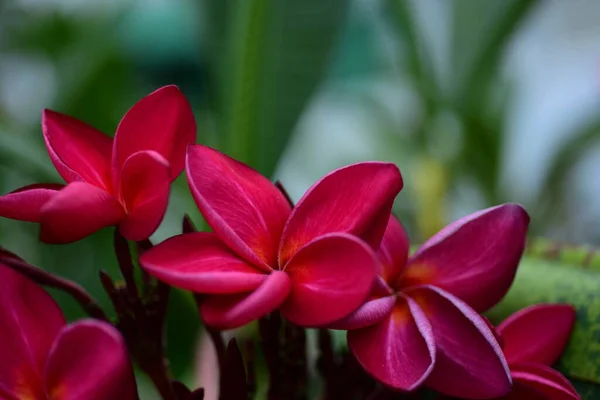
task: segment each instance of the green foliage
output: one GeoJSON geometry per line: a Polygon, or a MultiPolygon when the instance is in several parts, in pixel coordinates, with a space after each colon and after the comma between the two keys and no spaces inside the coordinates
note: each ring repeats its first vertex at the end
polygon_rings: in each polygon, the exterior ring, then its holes
{"type": "Polygon", "coordinates": [[[294,128],[301,114],[326,71],[332,47],[343,23],[348,0],[321,1],[317,0],[296,1],[292,0],[274,1],[251,0],[226,2],[214,0],[210,2],[212,32],[210,46],[213,52],[213,72],[217,83],[215,105],[219,119],[218,124],[222,139],[222,149],[235,158],[251,165],[266,176],[271,176],[294,128]]]}

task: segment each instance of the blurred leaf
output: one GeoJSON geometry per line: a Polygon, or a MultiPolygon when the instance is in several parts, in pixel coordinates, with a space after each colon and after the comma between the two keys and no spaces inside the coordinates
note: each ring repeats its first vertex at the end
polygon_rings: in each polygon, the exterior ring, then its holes
{"type": "MultiPolygon", "coordinates": [[[[539,0],[496,0],[483,3],[466,0],[454,0],[452,32],[453,81],[456,85],[453,91],[452,106],[461,118],[464,130],[464,146],[462,155],[456,159],[464,173],[475,177],[487,203],[494,204],[502,200],[498,184],[503,154],[503,138],[505,118],[487,118],[490,111],[489,104],[499,85],[497,74],[508,46],[537,4],[539,0]]],[[[506,104],[499,104],[498,111],[502,112],[506,104]]]]}
{"type": "Polygon", "coordinates": [[[505,53],[507,47],[520,27],[540,0],[496,0],[492,2],[485,2],[485,6],[480,2],[475,2],[471,0],[454,0],[455,9],[453,27],[453,55],[468,54],[472,52],[472,56],[466,58],[471,61],[463,64],[460,59],[452,61],[455,69],[453,78],[458,84],[454,103],[477,107],[481,102],[481,93],[486,90],[487,85],[502,64],[501,60],[505,53]],[[460,51],[459,46],[470,44],[468,38],[475,36],[483,39],[471,41],[477,42],[477,48],[470,52],[466,50],[460,51]],[[473,32],[473,23],[468,21],[490,21],[485,24],[476,24],[473,32]],[[473,7],[479,3],[480,7],[473,7]]]}
{"type": "MultiPolygon", "coordinates": [[[[300,1],[288,0],[250,0],[246,1],[232,1],[222,5],[214,4],[208,9],[214,12],[211,20],[218,31],[210,36],[227,46],[213,44],[212,48],[217,48],[226,55],[218,72],[213,73],[219,83],[217,110],[222,138],[222,149],[232,156],[251,165],[267,176],[271,176],[300,115],[325,72],[333,45],[344,19],[349,0],[333,0],[329,1],[311,0],[300,1]],[[227,37],[223,38],[223,26],[227,27],[227,37]],[[220,21],[216,18],[226,18],[220,21]]],[[[219,0],[211,2],[226,3],[219,0]]]]}
{"type": "Polygon", "coordinates": [[[539,191],[537,200],[534,204],[538,205],[535,211],[537,217],[533,220],[544,221],[556,214],[564,200],[566,195],[572,192],[570,190],[571,179],[574,170],[585,157],[587,152],[593,149],[600,141],[600,118],[596,117],[586,122],[584,126],[580,128],[578,132],[573,132],[568,136],[568,140],[563,144],[555,155],[551,159],[550,164],[539,191]]]}
{"type": "Polygon", "coordinates": [[[20,15],[20,22],[26,21],[26,24],[14,24],[10,26],[7,34],[8,40],[6,44],[7,49],[21,52],[26,51],[45,54],[53,59],[59,58],[74,40],[78,38],[86,25],[66,15],[56,12],[49,14],[44,13],[37,15],[20,15]]]}
{"type": "Polygon", "coordinates": [[[435,108],[443,101],[443,96],[434,68],[432,57],[424,38],[423,34],[419,31],[414,6],[414,2],[403,0],[387,0],[387,7],[390,11],[388,15],[392,17],[391,19],[392,25],[400,36],[406,47],[406,55],[408,72],[413,78],[420,95],[422,96],[427,114],[433,113],[435,108]]]}
{"type": "Polygon", "coordinates": [[[542,302],[571,304],[577,309],[577,321],[568,346],[556,367],[575,382],[585,383],[586,392],[595,393],[583,398],[597,398],[600,394],[600,365],[597,361],[600,353],[600,257],[596,250],[584,247],[570,247],[560,246],[548,241],[536,241],[532,243],[521,263],[514,283],[505,299],[488,314],[495,324],[525,306],[542,302]]]}

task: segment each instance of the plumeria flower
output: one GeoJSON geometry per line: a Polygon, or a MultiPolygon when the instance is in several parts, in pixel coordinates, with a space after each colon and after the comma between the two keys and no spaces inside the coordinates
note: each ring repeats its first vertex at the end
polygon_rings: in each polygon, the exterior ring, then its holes
{"type": "Polygon", "coordinates": [[[24,399],[31,400],[134,400],[138,398],[133,371],[123,339],[117,330],[110,324],[94,320],[83,320],[68,326],[59,307],[49,295],[39,286],[10,268],[0,264],[0,398],[10,400],[24,399]]]}
{"type": "Polygon", "coordinates": [[[41,227],[40,239],[49,243],[66,243],[79,240],[104,227],[118,225],[122,235],[131,240],[143,240],[152,234],[161,222],[167,207],[170,185],[183,169],[186,147],[195,141],[196,131],[194,116],[187,101],[176,86],[166,86],[145,97],[126,113],[116,131],[114,139],[88,125],[69,116],[45,109],[42,116],[42,128],[46,146],[52,162],[68,185],[48,184],[35,184],[21,188],[0,198],[0,216],[24,221],[37,222],[41,227]]]}
{"type": "Polygon", "coordinates": [[[382,266],[370,300],[349,316],[333,324],[332,328],[347,329],[348,346],[365,370],[384,384],[397,390],[410,391],[424,384],[444,394],[465,398],[480,399],[502,396],[510,390],[511,380],[507,363],[491,329],[479,314],[497,303],[505,294],[512,282],[524,247],[529,217],[522,207],[514,204],[506,204],[477,212],[452,223],[430,239],[409,259],[409,242],[403,226],[391,216],[378,253],[382,266]]]}
{"type": "Polygon", "coordinates": [[[512,392],[503,399],[507,400],[580,400],[581,398],[568,380],[558,372],[550,367],[558,360],[568,342],[575,320],[575,311],[572,306],[563,304],[541,304],[528,307],[510,316],[496,328],[503,344],[503,350],[511,371],[514,385],[512,392]]]}
{"type": "Polygon", "coordinates": [[[206,323],[222,329],[231,329],[246,324],[279,308],[284,317],[297,325],[314,326],[328,324],[350,313],[364,302],[372,286],[378,264],[371,246],[378,247],[386,227],[393,201],[402,186],[402,178],[396,165],[379,162],[364,162],[333,171],[310,188],[293,210],[286,198],[270,181],[251,168],[211,148],[198,145],[188,147],[186,171],[191,191],[198,207],[214,233],[204,232],[180,235],[169,239],[145,253],[140,260],[142,267],[152,275],[173,286],[206,295],[199,309],[206,323]]]}

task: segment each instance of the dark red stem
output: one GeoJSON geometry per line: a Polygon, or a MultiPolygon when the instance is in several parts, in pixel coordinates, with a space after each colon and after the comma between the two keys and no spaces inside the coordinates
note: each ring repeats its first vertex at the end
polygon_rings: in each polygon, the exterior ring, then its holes
{"type": "Polygon", "coordinates": [[[1,263],[26,276],[38,284],[54,288],[62,291],[73,297],[82,307],[90,317],[108,322],[108,318],[95,299],[81,286],[76,283],[57,276],[25,262],[15,258],[1,258],[1,263]]]}

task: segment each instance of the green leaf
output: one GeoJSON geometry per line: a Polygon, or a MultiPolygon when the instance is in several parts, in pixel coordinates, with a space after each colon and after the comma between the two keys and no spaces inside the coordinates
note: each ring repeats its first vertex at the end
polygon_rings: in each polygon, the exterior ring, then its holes
{"type": "Polygon", "coordinates": [[[600,394],[600,327],[600,258],[595,250],[581,246],[560,246],[549,241],[535,240],[520,264],[514,284],[505,299],[489,313],[490,319],[496,323],[518,310],[532,304],[541,303],[570,303],[577,309],[577,321],[569,343],[557,367],[564,374],[583,388],[585,385],[585,393],[591,393],[588,398],[599,398],[600,394]]]}
{"type": "Polygon", "coordinates": [[[535,211],[536,214],[533,220],[541,221],[556,220],[561,211],[564,211],[565,196],[571,193],[569,186],[574,170],[585,157],[600,141],[600,118],[596,117],[584,122],[580,128],[568,135],[568,140],[561,147],[553,157],[540,189],[537,200],[534,204],[538,205],[535,211]]]}
{"type": "Polygon", "coordinates": [[[454,59],[454,78],[458,83],[455,100],[456,103],[477,108],[480,103],[482,91],[486,91],[487,85],[501,65],[501,60],[507,47],[518,30],[539,2],[539,0],[497,0],[493,3],[486,2],[484,7],[479,3],[468,0],[456,0],[452,3],[455,5],[453,27],[453,55],[463,55],[467,60],[454,59]],[[468,45],[474,42],[478,45],[471,51],[465,49],[461,50],[464,45],[468,45]],[[478,40],[465,40],[476,36],[478,40]],[[482,21],[488,22],[482,25],[482,21]],[[479,4],[478,8],[473,6],[479,4]]]}
{"type": "Polygon", "coordinates": [[[332,0],[328,1],[312,0],[299,1],[291,0],[254,0],[231,2],[226,5],[213,4],[218,0],[214,0],[209,3],[213,28],[213,43],[208,47],[225,56],[215,55],[223,61],[212,63],[218,86],[216,106],[220,131],[223,138],[222,149],[232,156],[251,165],[267,176],[272,174],[298,119],[325,72],[333,44],[342,25],[349,0],[332,0]]]}

